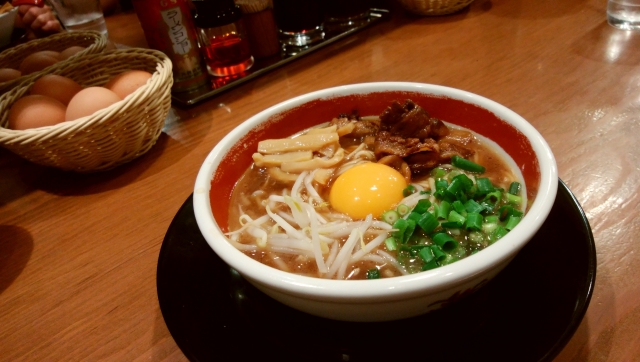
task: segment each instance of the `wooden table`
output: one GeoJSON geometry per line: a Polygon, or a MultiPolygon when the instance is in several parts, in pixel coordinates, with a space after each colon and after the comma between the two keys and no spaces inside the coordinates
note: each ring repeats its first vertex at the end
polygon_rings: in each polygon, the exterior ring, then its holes
{"type": "MultiPolygon", "coordinates": [[[[163,237],[176,212],[191,193],[198,168],[209,151],[228,131],[251,115],[288,98],[327,87],[370,81],[404,81],[432,83],[469,90],[508,106],[531,122],[545,136],[557,158],[560,178],[568,184],[587,214],[596,240],[598,265],[596,286],[589,309],[573,337],[558,356],[557,361],[636,361],[640,353],[640,254],[635,249],[640,228],[640,146],[640,33],[616,30],[606,23],[605,0],[530,1],[476,0],[469,8],[455,15],[433,18],[412,16],[397,10],[391,19],[222,94],[191,109],[176,109],[157,144],[144,156],[112,171],[84,176],[36,166],[0,148],[0,359],[5,361],[112,360],[186,360],[164,324],[156,293],[156,268],[163,237]]],[[[107,18],[111,39],[120,45],[147,46],[134,13],[123,13],[107,18]]]]}

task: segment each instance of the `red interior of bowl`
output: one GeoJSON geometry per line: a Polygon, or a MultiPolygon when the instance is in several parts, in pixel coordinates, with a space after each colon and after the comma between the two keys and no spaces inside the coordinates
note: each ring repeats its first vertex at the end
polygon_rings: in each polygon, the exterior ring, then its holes
{"type": "Polygon", "coordinates": [[[237,181],[252,162],[252,154],[256,151],[258,142],[266,139],[283,138],[313,126],[327,122],[340,114],[349,114],[356,110],[360,116],[378,115],[395,100],[403,103],[406,99],[410,99],[425,109],[431,116],[472,130],[496,142],[512,157],[520,169],[525,180],[529,200],[533,200],[537,193],[540,181],[539,164],[529,141],[522,133],[484,108],[455,99],[419,93],[402,91],[387,91],[387,92],[342,96],[312,101],[272,117],[269,121],[253,129],[235,144],[223,158],[212,179],[210,194],[211,204],[214,217],[223,231],[227,231],[229,202],[233,188],[237,181]]]}

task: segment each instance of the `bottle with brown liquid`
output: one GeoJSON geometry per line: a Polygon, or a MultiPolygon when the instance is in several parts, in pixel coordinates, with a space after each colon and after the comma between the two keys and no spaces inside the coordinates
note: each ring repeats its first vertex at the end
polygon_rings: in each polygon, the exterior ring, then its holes
{"type": "Polygon", "coordinates": [[[206,63],[208,72],[215,76],[224,77],[239,74],[249,69],[254,63],[254,59],[251,53],[243,23],[241,9],[231,0],[192,0],[196,13],[194,17],[200,48],[206,63]]]}

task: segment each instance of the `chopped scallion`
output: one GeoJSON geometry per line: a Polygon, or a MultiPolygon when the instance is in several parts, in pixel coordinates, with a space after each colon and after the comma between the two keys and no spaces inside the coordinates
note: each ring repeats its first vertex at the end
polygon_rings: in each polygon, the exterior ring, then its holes
{"type": "Polygon", "coordinates": [[[434,243],[434,244],[438,246],[443,250],[448,252],[454,250],[458,245],[457,241],[450,236],[450,235],[444,232],[443,232],[435,234],[432,238],[434,243]]]}
{"type": "Polygon", "coordinates": [[[447,219],[448,216],[451,208],[451,204],[447,201],[443,200],[440,204],[436,215],[438,219],[447,219]]]}
{"type": "Polygon", "coordinates": [[[494,191],[494,187],[490,180],[487,178],[477,178],[476,181],[477,190],[478,194],[483,195],[484,195],[493,191],[494,191]]]}
{"type": "Polygon", "coordinates": [[[510,205],[507,205],[500,207],[498,213],[499,213],[498,217],[502,220],[506,220],[507,219],[511,216],[522,216],[523,214],[521,211],[516,209],[510,205]]]}
{"type": "Polygon", "coordinates": [[[502,199],[502,192],[498,190],[496,190],[494,191],[489,193],[485,196],[484,200],[493,204],[498,204],[502,199]]]}
{"type": "Polygon", "coordinates": [[[420,214],[424,214],[428,209],[431,205],[431,203],[429,200],[425,199],[420,199],[422,200],[419,200],[415,207],[414,206],[413,212],[420,214]]]}
{"type": "Polygon", "coordinates": [[[381,277],[380,272],[377,268],[375,268],[367,270],[366,274],[366,278],[369,279],[378,279],[381,277]]]}
{"type": "Polygon", "coordinates": [[[507,222],[504,228],[510,231],[511,230],[520,222],[521,218],[522,217],[518,216],[511,215],[507,221],[507,222]]]}
{"type": "Polygon", "coordinates": [[[489,238],[491,242],[494,242],[505,236],[508,232],[506,229],[501,226],[498,225],[495,230],[491,233],[489,238]]]}
{"type": "Polygon", "coordinates": [[[461,169],[467,171],[475,173],[484,173],[485,171],[485,167],[463,158],[456,155],[454,155],[451,159],[451,161],[452,165],[461,169]]]}
{"type": "Polygon", "coordinates": [[[415,221],[411,219],[407,219],[407,227],[406,227],[402,241],[404,243],[406,243],[413,234],[415,230],[416,226],[416,221],[415,221]]]}
{"type": "Polygon", "coordinates": [[[411,195],[415,193],[416,191],[416,187],[410,184],[404,189],[403,190],[403,196],[406,197],[411,195]]]}
{"type": "Polygon", "coordinates": [[[398,214],[402,217],[406,215],[411,211],[409,206],[408,206],[404,204],[401,204],[397,206],[396,210],[398,214]]]}
{"type": "Polygon", "coordinates": [[[437,259],[433,259],[429,262],[424,264],[423,265],[421,269],[423,271],[434,269],[438,267],[439,267],[439,265],[436,260],[437,259]]]}
{"type": "Polygon", "coordinates": [[[397,221],[393,224],[393,228],[397,230],[393,232],[393,236],[400,242],[402,243],[404,239],[405,232],[409,224],[407,220],[400,218],[396,220],[397,221]]]}
{"type": "Polygon", "coordinates": [[[444,222],[440,224],[442,228],[447,229],[458,229],[462,228],[464,224],[462,222],[448,221],[449,222],[444,222]]]}
{"type": "Polygon", "coordinates": [[[417,223],[419,221],[422,216],[422,214],[415,212],[412,211],[407,217],[407,219],[409,219],[413,220],[417,223]]]}
{"type": "Polygon", "coordinates": [[[474,200],[469,200],[464,203],[465,210],[469,213],[479,213],[483,211],[484,209],[481,205],[474,200]]]}
{"type": "Polygon", "coordinates": [[[446,175],[446,171],[443,169],[439,167],[433,168],[430,174],[435,179],[441,178],[446,175]]]}
{"type": "Polygon", "coordinates": [[[434,260],[434,255],[430,247],[423,247],[419,252],[418,254],[422,259],[425,263],[429,263],[430,261],[434,260]]]}
{"type": "Polygon", "coordinates": [[[468,213],[467,215],[466,222],[465,226],[468,230],[477,231],[481,230],[482,226],[483,218],[479,213],[468,213]]]}
{"type": "Polygon", "coordinates": [[[499,219],[497,215],[487,215],[489,216],[485,216],[484,221],[486,223],[497,223],[499,219]]]}
{"type": "Polygon", "coordinates": [[[447,256],[443,250],[439,245],[431,245],[430,247],[436,260],[439,262],[441,262],[446,259],[447,256]]]}
{"type": "Polygon", "coordinates": [[[514,182],[511,183],[508,190],[508,193],[512,195],[518,195],[520,191],[521,186],[519,182],[514,181],[514,182]]]}
{"type": "Polygon", "coordinates": [[[382,220],[387,223],[391,225],[395,225],[394,224],[398,219],[400,219],[400,215],[397,211],[393,210],[389,210],[382,213],[382,220]]]}
{"type": "Polygon", "coordinates": [[[508,202],[514,205],[520,205],[522,201],[522,197],[520,196],[514,195],[510,193],[509,193],[505,195],[508,202]]]}
{"type": "Polygon", "coordinates": [[[439,224],[435,216],[430,213],[431,212],[425,212],[418,221],[417,223],[420,227],[425,233],[430,234],[439,224]]]}
{"type": "Polygon", "coordinates": [[[483,223],[482,226],[482,230],[485,234],[490,235],[498,226],[499,225],[495,222],[491,222],[489,223],[483,223]]]}
{"type": "Polygon", "coordinates": [[[394,237],[390,237],[386,239],[385,240],[385,245],[387,250],[389,251],[393,251],[397,250],[397,243],[395,238],[394,237]]]}
{"type": "Polygon", "coordinates": [[[459,200],[455,200],[451,205],[456,212],[462,215],[467,212],[466,211],[466,210],[463,203],[459,200]]]}

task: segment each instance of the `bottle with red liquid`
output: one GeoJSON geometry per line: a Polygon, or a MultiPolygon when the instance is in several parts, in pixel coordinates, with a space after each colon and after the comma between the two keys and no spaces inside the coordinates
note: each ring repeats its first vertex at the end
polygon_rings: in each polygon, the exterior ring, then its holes
{"type": "Polygon", "coordinates": [[[191,0],[197,12],[194,17],[201,52],[207,65],[208,72],[213,75],[221,77],[230,76],[241,73],[249,69],[254,63],[242,20],[242,13],[240,7],[235,4],[233,0],[191,0]]]}

